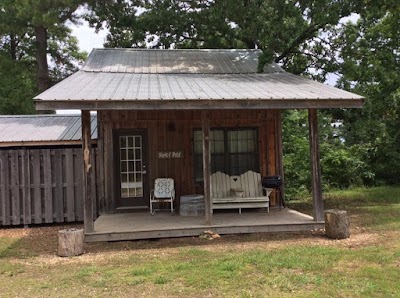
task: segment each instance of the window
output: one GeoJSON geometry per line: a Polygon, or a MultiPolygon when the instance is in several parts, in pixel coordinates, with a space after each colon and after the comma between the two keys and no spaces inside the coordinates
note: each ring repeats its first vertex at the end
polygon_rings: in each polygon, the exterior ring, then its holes
{"type": "MultiPolygon", "coordinates": [[[[223,172],[229,175],[239,175],[244,173],[249,170],[258,172],[258,143],[257,130],[249,128],[241,129],[219,129],[211,129],[210,134],[211,168],[212,173],[219,171],[223,172]]],[[[202,139],[202,130],[194,130],[194,171],[195,181],[198,182],[203,181],[202,139]]]]}

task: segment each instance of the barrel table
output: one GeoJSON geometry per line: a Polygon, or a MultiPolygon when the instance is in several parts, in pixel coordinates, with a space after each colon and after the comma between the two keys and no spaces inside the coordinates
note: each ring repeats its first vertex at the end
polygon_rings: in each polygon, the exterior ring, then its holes
{"type": "Polygon", "coordinates": [[[193,194],[191,195],[184,195],[180,197],[180,207],[179,214],[182,216],[201,216],[205,214],[204,196],[202,195],[197,194],[193,194]]]}

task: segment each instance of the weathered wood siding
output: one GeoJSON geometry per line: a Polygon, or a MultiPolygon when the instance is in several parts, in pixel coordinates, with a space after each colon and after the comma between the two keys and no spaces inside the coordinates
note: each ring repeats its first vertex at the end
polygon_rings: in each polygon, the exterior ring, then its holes
{"type": "MultiPolygon", "coordinates": [[[[171,177],[175,179],[177,197],[187,194],[203,193],[203,185],[194,181],[193,164],[193,129],[201,129],[201,111],[102,111],[98,112],[99,122],[99,166],[102,170],[99,177],[100,181],[104,181],[104,187],[99,195],[100,212],[110,213],[114,212],[116,199],[115,194],[114,168],[115,162],[113,143],[113,133],[119,129],[147,130],[149,159],[147,178],[151,185],[156,177],[171,177]],[[157,159],[157,151],[183,151],[183,159],[157,159]]],[[[276,134],[281,135],[277,130],[277,120],[279,116],[280,110],[222,110],[220,111],[209,111],[208,116],[210,128],[223,127],[228,128],[253,127],[258,129],[259,143],[260,172],[262,176],[280,174],[280,156],[276,149],[278,145],[276,134]]],[[[275,205],[275,196],[271,195],[271,205],[275,205]]]]}
{"type": "MultiPolygon", "coordinates": [[[[21,225],[83,221],[82,180],[83,169],[82,162],[82,148],[47,148],[45,149],[14,149],[0,150],[0,226],[21,225]]],[[[96,192],[95,178],[92,182],[92,189],[96,192]]],[[[94,168],[98,162],[92,162],[94,168]]]]}

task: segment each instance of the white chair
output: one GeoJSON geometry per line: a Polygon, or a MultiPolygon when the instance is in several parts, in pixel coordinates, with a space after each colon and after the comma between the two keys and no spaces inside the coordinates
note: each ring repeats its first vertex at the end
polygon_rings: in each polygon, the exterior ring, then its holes
{"type": "Polygon", "coordinates": [[[171,213],[175,212],[174,211],[173,202],[175,198],[174,179],[170,178],[156,178],[155,181],[154,185],[154,189],[151,190],[150,195],[150,211],[153,216],[156,210],[161,210],[159,209],[154,209],[153,207],[153,203],[168,202],[170,203],[171,213]]]}

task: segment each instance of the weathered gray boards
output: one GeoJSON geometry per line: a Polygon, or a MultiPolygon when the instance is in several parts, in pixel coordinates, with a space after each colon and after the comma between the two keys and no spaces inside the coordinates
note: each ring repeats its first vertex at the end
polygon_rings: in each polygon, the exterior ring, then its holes
{"type": "MultiPolygon", "coordinates": [[[[17,225],[24,225],[59,222],[68,222],[83,221],[82,180],[82,148],[56,148],[42,149],[0,149],[0,226],[17,225]]],[[[94,178],[92,184],[92,189],[96,190],[94,178]]],[[[96,161],[91,164],[96,167],[96,161]]]]}

